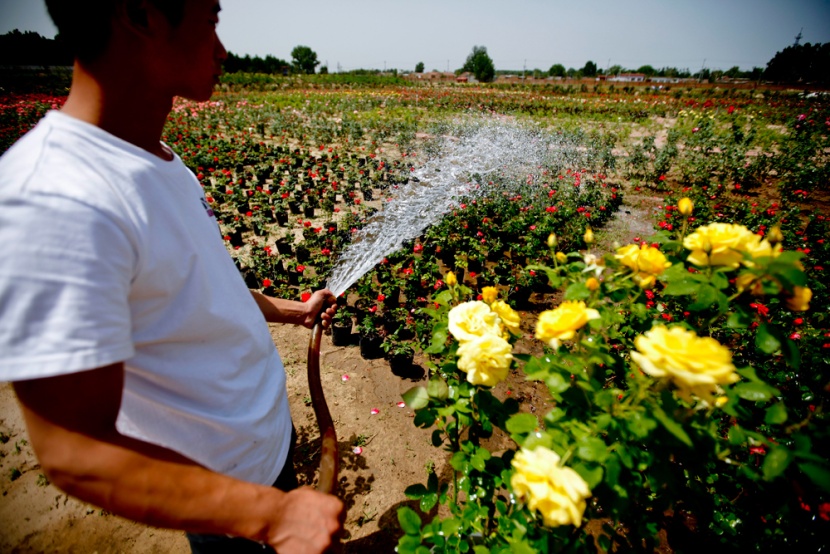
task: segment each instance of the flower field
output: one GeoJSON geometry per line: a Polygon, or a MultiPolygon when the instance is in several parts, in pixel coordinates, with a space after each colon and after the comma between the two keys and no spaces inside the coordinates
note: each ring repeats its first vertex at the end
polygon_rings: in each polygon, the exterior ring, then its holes
{"type": "MultiPolygon", "coordinates": [[[[449,460],[449,472],[413,475],[405,492],[414,503],[398,509],[398,552],[681,552],[728,547],[757,553],[799,546],[811,552],[830,543],[830,441],[827,425],[830,393],[830,293],[825,274],[830,264],[830,97],[821,93],[720,88],[662,89],[577,85],[408,85],[396,80],[347,81],[335,75],[265,79],[233,75],[209,103],[177,103],[163,137],[199,178],[228,248],[249,288],[300,300],[324,285],[345,248],[374,215],[382,213],[426,161],[440,155],[435,145],[476,120],[516,126],[563,149],[522,173],[462,174],[471,194],[457,197],[439,222],[385,257],[342,296],[333,338],[351,346],[357,333],[362,357],[387,357],[396,372],[422,365],[428,378],[403,396],[417,426],[430,430],[432,446],[449,460]],[[650,234],[622,243],[608,226],[644,197],[657,199],[650,234]],[[529,380],[554,406],[542,412],[511,396],[507,381],[529,380]],[[511,445],[493,452],[487,446],[496,435],[511,445]]],[[[0,99],[3,150],[62,99],[40,96],[0,99]]]]}

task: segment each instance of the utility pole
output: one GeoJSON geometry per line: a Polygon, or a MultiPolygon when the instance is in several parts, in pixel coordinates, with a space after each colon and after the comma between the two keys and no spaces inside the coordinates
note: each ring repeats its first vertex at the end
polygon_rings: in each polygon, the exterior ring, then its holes
{"type": "Polygon", "coordinates": [[[523,69],[523,79],[526,79],[526,59],[524,60],[523,69]]]}
{"type": "Polygon", "coordinates": [[[799,46],[800,42],[800,41],[803,37],[803,26],[797,35],[796,34],[794,46],[799,46]]]}
{"type": "Polygon", "coordinates": [[[703,78],[703,71],[705,67],[705,65],[706,59],[704,58],[699,75],[699,82],[702,82],[703,78]]]}
{"type": "Polygon", "coordinates": [[[446,73],[449,73],[449,59],[447,60],[446,73]]]}

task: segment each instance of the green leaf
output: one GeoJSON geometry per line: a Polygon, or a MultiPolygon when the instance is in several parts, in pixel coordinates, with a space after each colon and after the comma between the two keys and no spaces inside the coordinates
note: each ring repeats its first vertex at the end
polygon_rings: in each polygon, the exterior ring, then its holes
{"type": "Polygon", "coordinates": [[[566,290],[564,294],[564,300],[584,300],[589,298],[591,294],[590,290],[587,287],[584,283],[572,283],[566,290]]]}
{"type": "Polygon", "coordinates": [[[490,554],[490,550],[485,546],[481,545],[477,545],[473,547],[474,554],[490,554]]]}
{"type": "Polygon", "coordinates": [[[591,464],[591,466],[584,464],[575,464],[573,468],[585,481],[590,489],[593,489],[602,482],[603,476],[603,470],[601,466],[591,464]]]}
{"type": "Polygon", "coordinates": [[[740,309],[737,310],[737,311],[730,314],[726,322],[726,326],[733,329],[745,329],[749,327],[752,323],[752,319],[747,313],[740,309]]]}
{"type": "Polygon", "coordinates": [[[653,419],[638,411],[639,412],[633,412],[627,419],[627,426],[629,430],[636,437],[641,439],[647,437],[651,431],[657,427],[657,422],[653,419]]]}
{"type": "Polygon", "coordinates": [[[446,383],[443,379],[438,378],[434,379],[431,379],[428,384],[427,389],[428,396],[440,400],[446,400],[448,396],[449,391],[448,387],[446,383]]]}
{"type": "Polygon", "coordinates": [[[775,335],[774,330],[769,324],[761,324],[756,332],[755,345],[762,351],[767,354],[772,354],[781,348],[781,344],[779,340],[775,335]]]}
{"type": "Polygon", "coordinates": [[[422,521],[416,512],[407,506],[400,507],[397,512],[398,520],[402,530],[408,535],[419,535],[420,533],[422,521]]]}
{"type": "Polygon", "coordinates": [[[446,322],[435,325],[433,329],[430,346],[424,350],[425,353],[432,354],[439,354],[444,351],[445,345],[449,334],[446,322]]]}
{"type": "Polygon", "coordinates": [[[763,474],[764,480],[770,481],[781,475],[789,465],[793,458],[793,453],[787,448],[779,446],[774,446],[769,452],[765,458],[761,468],[763,474]]]}
{"type": "Polygon", "coordinates": [[[584,437],[579,440],[576,453],[581,459],[588,461],[603,462],[608,456],[608,452],[606,444],[604,441],[596,437],[584,437]]]}
{"type": "Polygon", "coordinates": [[[663,289],[662,294],[671,296],[680,295],[691,295],[696,294],[701,285],[693,280],[687,279],[681,279],[679,280],[674,280],[669,282],[667,286],[663,289]]]}
{"type": "Polygon", "coordinates": [[[429,403],[429,395],[426,388],[419,386],[418,387],[414,387],[405,392],[402,396],[407,406],[413,410],[419,410],[426,407],[429,403]]]}
{"type": "Polygon", "coordinates": [[[692,311],[700,311],[710,307],[718,300],[718,290],[710,285],[704,285],[699,288],[695,298],[696,298],[694,302],[688,306],[688,309],[692,311]]]}
{"type": "Polygon", "coordinates": [[[717,271],[712,274],[711,278],[711,282],[714,287],[721,290],[725,289],[729,286],[729,282],[728,277],[721,272],[717,271]]]}
{"type": "Polygon", "coordinates": [[[413,424],[419,427],[425,428],[430,426],[434,424],[436,418],[436,414],[434,410],[423,410],[418,412],[413,420],[413,424]]]}
{"type": "Polygon", "coordinates": [[[426,487],[422,484],[418,483],[419,484],[413,484],[406,488],[404,492],[406,497],[409,499],[419,499],[429,492],[426,487]]]}
{"type": "Polygon", "coordinates": [[[654,406],[652,412],[655,417],[663,426],[663,427],[678,439],[689,447],[693,446],[691,439],[680,424],[672,418],[670,418],[661,408],[654,406]]]}
{"type": "Polygon", "coordinates": [[[765,415],[765,423],[769,425],[780,425],[787,421],[788,416],[785,405],[781,402],[778,402],[767,408],[765,415]]]}
{"type": "Polygon", "coordinates": [[[428,493],[421,497],[419,506],[422,512],[426,513],[430,511],[436,504],[438,500],[438,494],[433,492],[432,493],[428,493]]]}
{"type": "Polygon", "coordinates": [[[431,437],[431,441],[434,447],[440,447],[443,443],[443,437],[441,429],[437,429],[433,431],[431,437]]]}
{"type": "Polygon", "coordinates": [[[799,463],[798,468],[803,472],[818,486],[825,490],[826,492],[830,492],[830,471],[825,467],[812,463],[799,463]]]}
{"type": "Polygon", "coordinates": [[[534,414],[524,413],[512,415],[506,422],[506,430],[512,434],[525,434],[535,430],[538,426],[538,422],[534,414]]]}
{"type": "Polygon", "coordinates": [[[735,386],[733,390],[737,393],[739,397],[752,402],[766,401],[778,394],[778,390],[762,382],[749,382],[747,383],[740,383],[735,386]]]}

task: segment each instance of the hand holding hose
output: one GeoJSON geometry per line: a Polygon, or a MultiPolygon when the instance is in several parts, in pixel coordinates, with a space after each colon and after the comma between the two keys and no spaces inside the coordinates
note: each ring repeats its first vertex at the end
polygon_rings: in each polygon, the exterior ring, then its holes
{"type": "Polygon", "coordinates": [[[306,307],[307,313],[302,323],[304,327],[312,329],[317,322],[321,322],[323,328],[328,328],[337,309],[336,299],[332,292],[328,289],[322,289],[314,292],[306,302],[306,307]]]}

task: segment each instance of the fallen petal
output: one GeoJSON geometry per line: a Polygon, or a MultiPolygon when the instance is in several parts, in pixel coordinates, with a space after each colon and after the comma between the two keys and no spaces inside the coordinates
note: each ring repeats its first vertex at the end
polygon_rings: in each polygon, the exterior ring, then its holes
{"type": "Polygon", "coordinates": [[[372,414],[370,415],[377,415],[379,413],[379,409],[375,408],[373,408],[370,413],[372,414]]]}
{"type": "Polygon", "coordinates": [[[405,402],[401,401],[397,403],[397,407],[402,408],[406,407],[406,406],[405,402]]]}
{"type": "Polygon", "coordinates": [[[347,381],[351,378],[346,374],[343,374],[341,377],[342,381],[347,381]]]}
{"type": "Polygon", "coordinates": [[[357,455],[358,455],[362,454],[363,450],[363,448],[359,446],[357,446],[353,449],[353,453],[357,455]]]}

